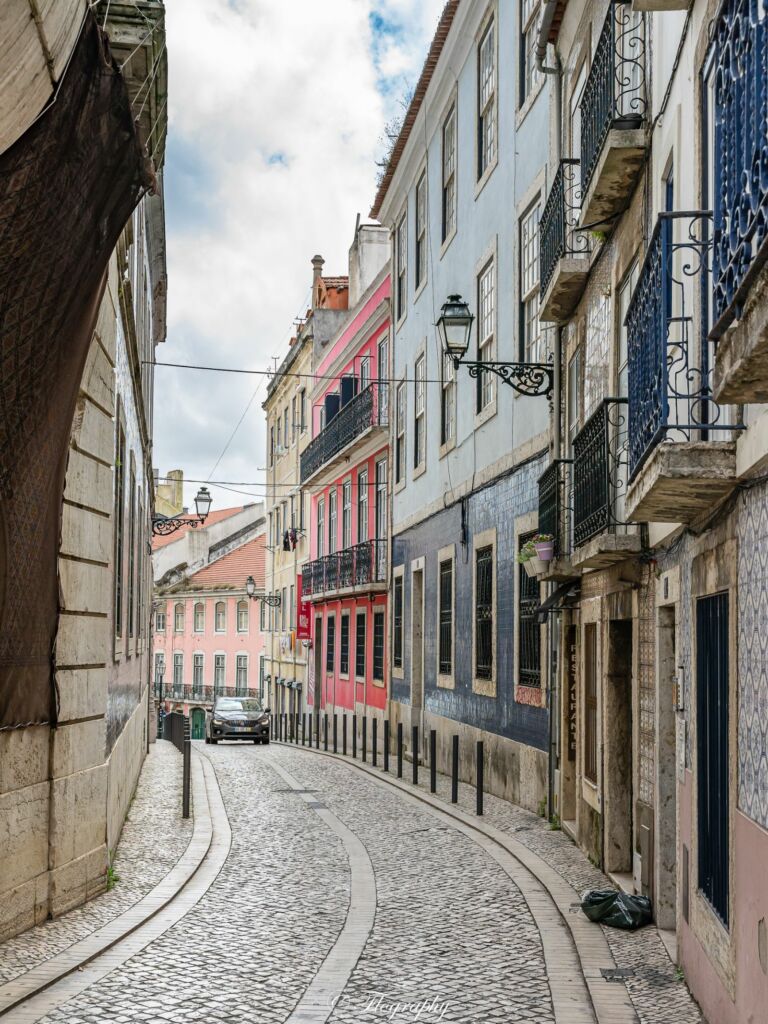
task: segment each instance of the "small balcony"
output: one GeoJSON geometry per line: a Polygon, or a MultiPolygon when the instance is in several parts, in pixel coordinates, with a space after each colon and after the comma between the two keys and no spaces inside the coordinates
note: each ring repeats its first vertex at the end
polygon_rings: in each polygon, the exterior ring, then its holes
{"type": "Polygon", "coordinates": [[[547,569],[538,575],[541,581],[565,581],[578,575],[571,564],[570,555],[570,534],[572,518],[568,502],[570,487],[570,477],[568,472],[572,460],[558,459],[551,462],[538,479],[538,531],[543,534],[550,534],[554,539],[554,557],[547,565],[547,569]]]}
{"type": "MultiPolygon", "coordinates": [[[[349,400],[326,425],[322,431],[311,441],[301,456],[300,476],[302,485],[312,481],[319,484],[326,482],[333,476],[332,472],[353,446],[373,437],[372,452],[386,434],[388,422],[388,387],[386,383],[374,382],[349,400]]],[[[361,451],[359,456],[363,457],[365,453],[361,451]]]]}
{"type": "Polygon", "coordinates": [[[305,564],[302,571],[302,595],[316,600],[331,596],[345,596],[361,590],[383,590],[386,586],[386,540],[369,540],[305,564]]]}
{"type": "Polygon", "coordinates": [[[728,0],[720,6],[713,29],[714,66],[711,72],[715,81],[712,149],[715,154],[714,173],[713,329],[710,336],[717,341],[713,392],[719,402],[748,403],[768,403],[768,184],[766,138],[768,119],[768,91],[765,86],[768,45],[768,18],[757,16],[748,0],[728,0]]]}
{"type": "Polygon", "coordinates": [[[574,439],[573,482],[574,515],[572,565],[581,569],[600,569],[631,557],[640,552],[642,543],[638,527],[626,520],[625,503],[628,473],[628,401],[624,398],[610,398],[603,400],[574,439]]]}
{"type": "Polygon", "coordinates": [[[540,224],[540,305],[539,320],[547,322],[564,323],[569,320],[584,291],[590,268],[590,236],[577,230],[582,196],[579,160],[569,158],[561,160],[542,214],[540,224]]]}
{"type": "Polygon", "coordinates": [[[639,177],[647,149],[646,40],[644,16],[628,2],[612,0],[597,44],[581,104],[581,170],[584,193],[580,221],[582,227],[598,228],[602,225],[611,226],[613,217],[626,207],[639,177]]]}
{"type": "Polygon", "coordinates": [[[712,393],[713,342],[708,338],[712,221],[709,210],[661,214],[655,227],[626,317],[629,388],[629,482],[626,504],[628,517],[638,521],[693,522],[730,494],[736,482],[736,435],[744,427],[737,409],[716,403],[712,393]]]}

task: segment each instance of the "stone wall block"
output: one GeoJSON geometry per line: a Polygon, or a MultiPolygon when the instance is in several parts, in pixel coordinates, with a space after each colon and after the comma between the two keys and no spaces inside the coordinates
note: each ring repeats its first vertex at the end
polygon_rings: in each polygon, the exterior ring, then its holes
{"type": "Polygon", "coordinates": [[[96,665],[103,664],[108,647],[108,622],[107,618],[82,615],[69,615],[65,614],[60,616],[58,633],[56,643],[56,662],[62,666],[75,667],[79,665],[96,665]]]}
{"type": "Polygon", "coordinates": [[[111,466],[114,458],[114,446],[115,426],[112,418],[84,396],[80,394],[76,407],[72,430],[72,441],[79,450],[88,454],[111,466]]]}
{"type": "Polygon", "coordinates": [[[61,867],[50,872],[50,889],[49,902],[50,912],[53,917],[58,917],[96,895],[106,890],[108,859],[106,844],[86,853],[61,867]]]}
{"type": "Polygon", "coordinates": [[[60,778],[104,763],[106,748],[106,724],[104,718],[98,718],[93,720],[61,725],[54,731],[52,739],[52,778],[60,778]]]}
{"type": "Polygon", "coordinates": [[[47,869],[48,863],[48,835],[47,820],[49,783],[44,782],[18,789],[0,796],[0,862],[2,869],[0,876],[0,888],[4,891],[14,888],[47,869]]]}
{"type": "Polygon", "coordinates": [[[111,519],[79,507],[64,504],[62,516],[62,535],[60,549],[61,553],[68,556],[84,558],[98,562],[108,563],[112,555],[113,535],[111,519]]]}
{"type": "Polygon", "coordinates": [[[6,793],[45,782],[48,776],[49,726],[34,726],[24,729],[14,729],[0,732],[0,793],[6,793]]]}
{"type": "Polygon", "coordinates": [[[72,502],[107,514],[111,513],[113,505],[113,474],[111,469],[74,449],[70,449],[65,488],[65,498],[72,502]]]}
{"type": "Polygon", "coordinates": [[[70,612],[88,612],[94,614],[107,615],[111,601],[112,578],[108,567],[63,558],[59,563],[60,586],[62,598],[62,610],[70,612]]]}
{"type": "Polygon", "coordinates": [[[105,714],[107,695],[107,671],[104,667],[89,669],[64,669],[56,673],[60,704],[59,709],[59,723],[105,714]]]}
{"type": "Polygon", "coordinates": [[[52,781],[50,839],[50,855],[52,867],[60,867],[103,845],[105,841],[106,820],[107,768],[106,764],[52,781]]]}
{"type": "Polygon", "coordinates": [[[115,381],[114,368],[98,341],[94,339],[89,349],[85,370],[81,383],[81,393],[88,397],[102,409],[110,413],[114,414],[115,392],[115,381]]]}
{"type": "Polygon", "coordinates": [[[0,943],[36,925],[44,923],[48,915],[49,876],[46,871],[3,894],[0,904],[0,943]]]}

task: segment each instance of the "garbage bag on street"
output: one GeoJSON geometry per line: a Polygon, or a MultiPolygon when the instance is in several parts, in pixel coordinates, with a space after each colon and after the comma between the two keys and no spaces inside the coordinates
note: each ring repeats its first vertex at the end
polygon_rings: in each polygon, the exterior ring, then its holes
{"type": "Polygon", "coordinates": [[[633,930],[652,922],[651,904],[650,899],[644,896],[630,895],[618,890],[588,890],[582,897],[581,908],[590,920],[606,925],[627,930],[633,930]]]}

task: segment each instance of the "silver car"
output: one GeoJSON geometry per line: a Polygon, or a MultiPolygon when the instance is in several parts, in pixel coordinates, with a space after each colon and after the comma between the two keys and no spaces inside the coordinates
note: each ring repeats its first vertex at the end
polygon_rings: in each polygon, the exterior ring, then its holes
{"type": "Polygon", "coordinates": [[[215,700],[212,711],[206,712],[205,742],[215,744],[222,740],[246,740],[255,743],[269,743],[269,708],[263,708],[259,700],[251,697],[219,697],[215,700]]]}

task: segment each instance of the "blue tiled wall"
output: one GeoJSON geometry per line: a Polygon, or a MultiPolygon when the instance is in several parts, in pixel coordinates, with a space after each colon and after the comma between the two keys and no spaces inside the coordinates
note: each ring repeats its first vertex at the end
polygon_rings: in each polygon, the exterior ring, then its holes
{"type": "Polygon", "coordinates": [[[392,700],[410,704],[411,639],[410,634],[410,563],[417,558],[425,556],[424,707],[431,712],[545,750],[547,742],[547,709],[520,704],[514,700],[514,581],[518,567],[515,561],[515,518],[535,510],[538,505],[537,480],[546,463],[539,459],[465,499],[466,545],[461,544],[462,505],[457,503],[399,535],[393,541],[393,567],[407,566],[404,574],[403,653],[404,679],[391,678],[392,700]],[[472,536],[494,526],[497,531],[497,650],[497,697],[491,698],[472,693],[472,667],[471,628],[473,612],[472,597],[472,536]],[[437,551],[453,542],[455,546],[455,689],[437,688],[437,551]]]}

